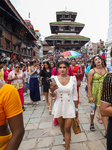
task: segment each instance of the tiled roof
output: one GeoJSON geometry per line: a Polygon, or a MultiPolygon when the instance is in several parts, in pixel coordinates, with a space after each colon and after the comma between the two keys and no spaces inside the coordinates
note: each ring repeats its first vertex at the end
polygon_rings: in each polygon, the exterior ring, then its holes
{"type": "Polygon", "coordinates": [[[55,13],[73,13],[77,14],[77,12],[67,11],[59,11],[55,13]]]}
{"type": "Polygon", "coordinates": [[[88,39],[89,41],[89,38],[87,37],[81,36],[77,34],[78,35],[54,35],[46,37],[46,39],[88,39]]]}
{"type": "Polygon", "coordinates": [[[52,22],[49,24],[56,24],[69,25],[84,25],[84,24],[76,22],[64,22],[58,21],[60,22],[52,22]]]}
{"type": "Polygon", "coordinates": [[[27,29],[32,35],[36,40],[38,40],[35,35],[34,35],[26,24],[22,17],[20,15],[10,1],[11,0],[4,0],[10,8],[15,14],[20,21],[27,29]]]}

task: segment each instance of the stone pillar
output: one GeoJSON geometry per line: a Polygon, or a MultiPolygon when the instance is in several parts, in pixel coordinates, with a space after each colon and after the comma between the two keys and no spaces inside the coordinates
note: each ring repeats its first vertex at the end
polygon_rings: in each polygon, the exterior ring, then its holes
{"type": "Polygon", "coordinates": [[[111,50],[112,42],[112,20],[111,22],[112,18],[112,0],[109,0],[109,23],[108,36],[108,40],[107,44],[108,48],[107,55],[107,65],[108,67],[111,63],[110,50],[111,50]]]}
{"type": "Polygon", "coordinates": [[[107,58],[106,56],[107,59],[107,63],[106,61],[107,65],[107,66],[111,65],[111,60],[110,53],[112,45],[112,40],[107,42],[108,50],[106,53],[107,58]]]}

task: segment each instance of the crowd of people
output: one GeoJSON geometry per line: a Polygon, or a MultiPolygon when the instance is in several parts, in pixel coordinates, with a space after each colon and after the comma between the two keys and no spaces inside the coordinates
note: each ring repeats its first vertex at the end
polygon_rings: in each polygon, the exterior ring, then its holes
{"type": "MultiPolygon", "coordinates": [[[[111,109],[112,101],[112,66],[106,66],[106,61],[101,56],[97,55],[87,62],[80,61],[74,58],[70,59],[65,59],[63,55],[59,55],[55,61],[41,61],[26,59],[17,58],[13,53],[10,58],[9,56],[5,57],[1,56],[0,61],[0,123],[0,150],[13,150],[18,149],[23,137],[24,133],[24,129],[22,113],[25,111],[24,102],[24,96],[30,93],[30,99],[33,105],[38,105],[40,100],[46,100],[46,106],[48,109],[49,114],[54,116],[54,126],[59,125],[63,136],[63,146],[65,146],[65,150],[69,150],[71,135],[71,129],[73,118],[78,117],[78,105],[80,101],[79,97],[81,82],[86,81],[88,82],[85,88],[88,99],[89,105],[94,104],[94,113],[90,114],[90,131],[95,132],[94,117],[97,109],[97,114],[98,122],[104,124],[105,130],[105,138],[107,138],[107,149],[110,150],[112,147],[111,139],[112,133],[111,129],[112,123],[112,107],[111,109]],[[54,106],[52,104],[53,100],[55,100],[54,106]],[[11,130],[7,129],[9,124],[10,129],[11,130]],[[109,115],[109,121],[107,120],[109,115]],[[108,130],[106,129],[108,125],[108,130]]],[[[112,56],[112,48],[111,50],[111,58],[112,56]]]]}

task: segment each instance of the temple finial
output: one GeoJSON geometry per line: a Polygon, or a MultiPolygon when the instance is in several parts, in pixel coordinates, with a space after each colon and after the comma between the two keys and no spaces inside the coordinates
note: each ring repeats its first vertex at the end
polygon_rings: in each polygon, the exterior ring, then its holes
{"type": "Polygon", "coordinates": [[[67,12],[67,5],[65,8],[65,12],[67,12]]]}

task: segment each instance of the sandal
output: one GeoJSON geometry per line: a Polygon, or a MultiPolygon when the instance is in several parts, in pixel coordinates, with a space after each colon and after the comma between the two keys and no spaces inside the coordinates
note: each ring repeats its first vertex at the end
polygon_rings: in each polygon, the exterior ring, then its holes
{"type": "Polygon", "coordinates": [[[49,109],[49,115],[51,115],[52,110],[49,109]]]}
{"type": "Polygon", "coordinates": [[[40,104],[37,102],[36,102],[32,102],[36,105],[40,104]]]}
{"type": "Polygon", "coordinates": [[[91,124],[90,127],[90,131],[94,132],[95,131],[94,124],[91,124]]]}
{"type": "Polygon", "coordinates": [[[63,138],[63,142],[62,143],[65,148],[65,138],[63,138]]]}

